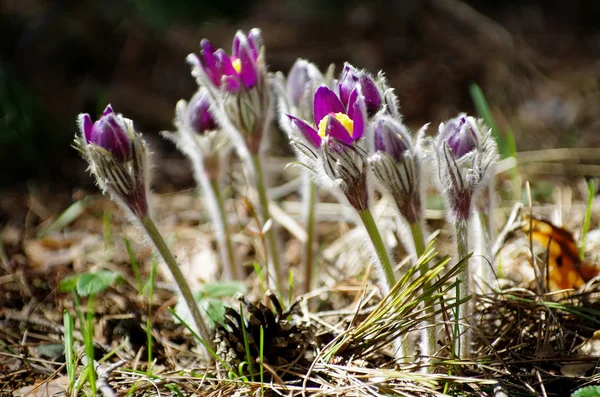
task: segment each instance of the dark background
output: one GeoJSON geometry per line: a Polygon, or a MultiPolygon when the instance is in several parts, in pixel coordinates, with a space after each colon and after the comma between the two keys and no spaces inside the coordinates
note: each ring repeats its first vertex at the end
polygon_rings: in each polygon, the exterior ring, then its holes
{"type": "MultiPolygon", "coordinates": [[[[197,88],[184,57],[197,50],[200,39],[207,38],[229,51],[236,29],[262,28],[270,71],[288,70],[297,57],[307,58],[324,68],[333,61],[339,70],[345,60],[374,73],[382,69],[399,96],[407,124],[414,127],[432,121],[432,127],[462,111],[475,112],[468,85],[477,81],[486,95],[501,128],[513,128],[519,150],[554,147],[600,147],[600,1],[513,1],[405,0],[394,1],[320,0],[203,1],[199,0],[0,0],[0,190],[41,181],[65,190],[92,183],[70,143],[77,129],[75,119],[80,111],[96,116],[109,103],[136,123],[137,129],[145,133],[165,165],[172,159],[175,166],[184,166],[172,147],[158,138],[157,131],[170,128],[176,101],[181,98],[189,98],[197,88]]],[[[191,186],[188,170],[164,189],[191,186]]],[[[170,180],[178,173],[171,169],[170,180]]]]}

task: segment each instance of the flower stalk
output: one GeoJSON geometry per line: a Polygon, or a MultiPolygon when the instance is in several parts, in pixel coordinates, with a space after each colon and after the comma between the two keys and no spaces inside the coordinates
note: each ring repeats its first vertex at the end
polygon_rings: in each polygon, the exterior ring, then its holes
{"type": "Polygon", "coordinates": [[[389,293],[396,283],[396,278],[394,274],[394,270],[387,251],[380,233],[370,210],[368,208],[357,212],[360,218],[370,239],[379,262],[381,273],[380,277],[385,281],[384,285],[387,289],[382,293],[386,294],[389,293]]]}
{"type": "MultiPolygon", "coordinates": [[[[258,196],[259,211],[261,227],[264,227],[271,218],[269,207],[269,203],[260,157],[259,153],[251,155],[253,174],[257,196],[258,196]]],[[[279,258],[279,252],[277,248],[277,241],[274,228],[272,225],[265,231],[266,237],[268,272],[268,279],[273,282],[278,292],[282,291],[283,282],[279,258]]]]}
{"type": "Polygon", "coordinates": [[[163,259],[174,279],[181,296],[190,312],[195,326],[204,342],[209,348],[214,350],[210,331],[202,316],[193,294],[180,268],[151,217],[145,216],[140,219],[140,222],[147,235],[153,243],[156,249],[163,259]]]}
{"type": "Polygon", "coordinates": [[[304,193],[303,196],[305,216],[304,221],[307,238],[304,247],[303,261],[304,261],[305,276],[304,293],[307,293],[311,291],[314,266],[314,249],[316,229],[315,220],[315,211],[317,199],[317,194],[318,190],[316,184],[310,179],[309,170],[305,170],[303,174],[304,193]]]}

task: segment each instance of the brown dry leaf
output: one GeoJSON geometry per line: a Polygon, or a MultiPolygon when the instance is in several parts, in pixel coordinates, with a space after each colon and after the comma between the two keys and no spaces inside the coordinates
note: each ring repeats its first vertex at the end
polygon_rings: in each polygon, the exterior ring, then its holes
{"type": "Polygon", "coordinates": [[[30,262],[31,266],[44,269],[50,267],[70,264],[82,256],[85,253],[88,257],[94,249],[104,251],[102,244],[97,244],[101,241],[99,236],[85,233],[71,233],[66,235],[58,234],[53,235],[39,239],[26,239],[23,244],[25,253],[30,262]]]}
{"type": "Polygon", "coordinates": [[[68,389],[69,385],[69,376],[62,376],[47,382],[39,383],[21,388],[13,392],[13,397],[45,397],[59,395],[65,395],[68,389]]]}
{"type": "Polygon", "coordinates": [[[532,240],[543,246],[547,251],[547,257],[548,275],[549,283],[548,287],[550,291],[556,291],[574,289],[578,289],[584,286],[584,284],[592,278],[600,274],[600,269],[588,263],[584,263],[580,260],[577,245],[571,232],[563,228],[553,225],[551,222],[533,217],[526,216],[523,223],[522,230],[527,234],[531,236],[532,240]]]}

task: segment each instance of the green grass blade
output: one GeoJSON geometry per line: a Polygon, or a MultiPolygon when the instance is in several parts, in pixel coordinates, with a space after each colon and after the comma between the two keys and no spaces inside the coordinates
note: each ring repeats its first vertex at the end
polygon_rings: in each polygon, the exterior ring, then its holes
{"type": "Polygon", "coordinates": [[[45,237],[51,233],[62,230],[77,219],[86,210],[89,205],[90,201],[89,197],[85,197],[85,198],[74,203],[70,206],[62,213],[58,217],[56,220],[47,227],[43,229],[38,233],[37,237],[41,238],[45,237]]]}
{"type": "Polygon", "coordinates": [[[63,313],[64,335],[65,362],[66,364],[67,372],[69,379],[69,391],[72,391],[75,383],[75,369],[74,344],[74,322],[73,318],[70,313],[65,309],[63,313]]]}
{"type": "Polygon", "coordinates": [[[592,208],[594,199],[595,191],[595,186],[594,181],[595,180],[591,179],[588,184],[588,191],[589,191],[585,216],[580,239],[579,246],[580,246],[579,253],[581,259],[583,260],[585,255],[587,234],[589,230],[590,226],[592,212],[592,208]]]}
{"type": "Polygon", "coordinates": [[[132,249],[129,241],[127,237],[123,235],[123,241],[125,245],[130,261],[131,267],[135,278],[139,293],[143,293],[143,284],[141,280],[138,264],[135,254],[132,249]]]}

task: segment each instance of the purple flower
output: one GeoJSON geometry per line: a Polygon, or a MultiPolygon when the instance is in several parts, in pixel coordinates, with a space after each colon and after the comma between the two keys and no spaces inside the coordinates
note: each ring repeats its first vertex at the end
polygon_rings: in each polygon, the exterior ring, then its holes
{"type": "Polygon", "coordinates": [[[381,117],[376,121],[374,129],[374,148],[375,152],[379,151],[384,152],[388,155],[395,161],[400,161],[406,152],[411,150],[412,145],[410,136],[408,134],[404,125],[395,121],[392,119],[381,117]]]}
{"type": "Polygon", "coordinates": [[[83,133],[86,144],[92,144],[98,146],[107,151],[119,161],[124,163],[132,159],[132,145],[127,126],[120,115],[115,114],[110,104],[108,105],[99,119],[94,124],[89,114],[80,114],[79,120],[83,133]]]}
{"type": "Polygon", "coordinates": [[[188,119],[187,121],[189,125],[196,133],[201,134],[218,129],[219,127],[216,121],[210,111],[211,103],[207,93],[204,91],[192,98],[188,106],[188,119]]]}
{"type": "Polygon", "coordinates": [[[253,88],[261,77],[258,61],[262,45],[262,41],[259,29],[252,29],[247,35],[240,31],[238,31],[234,38],[232,55],[230,56],[222,49],[217,49],[206,39],[202,40],[201,45],[200,57],[197,61],[204,73],[216,88],[223,88],[226,92],[236,93],[243,89],[247,90],[253,88]]]}
{"type": "Polygon", "coordinates": [[[291,115],[287,115],[293,124],[304,136],[311,145],[316,148],[320,148],[323,138],[330,137],[347,145],[351,145],[358,140],[363,137],[366,127],[366,118],[364,110],[364,97],[361,95],[355,95],[350,100],[347,107],[345,107],[339,97],[330,89],[327,86],[323,85],[316,90],[314,98],[314,117],[316,128],[310,125],[304,121],[291,115]]]}
{"type": "Polygon", "coordinates": [[[479,144],[476,132],[478,128],[473,118],[463,114],[456,118],[449,120],[447,123],[440,127],[440,133],[438,140],[439,144],[447,143],[454,157],[458,159],[464,156],[468,153],[478,148],[479,144]]]}
{"type": "Polygon", "coordinates": [[[377,85],[370,74],[364,71],[360,71],[356,69],[351,65],[346,62],[339,81],[339,88],[340,98],[343,104],[347,106],[351,99],[354,91],[360,87],[360,91],[365,99],[366,110],[368,115],[371,116],[381,109],[383,97],[377,85]]]}

